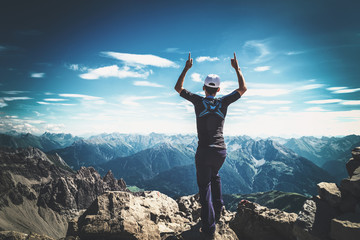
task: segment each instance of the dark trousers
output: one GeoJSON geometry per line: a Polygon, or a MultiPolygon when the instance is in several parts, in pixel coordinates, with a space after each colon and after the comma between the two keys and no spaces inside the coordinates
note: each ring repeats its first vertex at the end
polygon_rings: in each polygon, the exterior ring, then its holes
{"type": "Polygon", "coordinates": [[[221,187],[221,179],[218,173],[225,160],[226,156],[226,149],[206,148],[198,148],[195,157],[197,179],[197,183],[199,188],[200,202],[202,207],[201,212],[202,227],[204,232],[210,234],[215,231],[215,212],[220,213],[223,206],[223,203],[221,187]]]}

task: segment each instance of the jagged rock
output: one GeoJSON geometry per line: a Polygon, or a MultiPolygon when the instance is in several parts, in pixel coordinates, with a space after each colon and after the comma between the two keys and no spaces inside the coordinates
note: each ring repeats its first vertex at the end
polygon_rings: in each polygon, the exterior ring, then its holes
{"type": "Polygon", "coordinates": [[[244,203],[240,202],[238,206],[237,212],[234,219],[230,222],[230,226],[235,232],[240,239],[273,240],[282,240],[295,239],[292,233],[294,224],[298,215],[294,213],[288,213],[281,211],[277,209],[269,209],[258,204],[250,202],[246,202],[244,203]]]}
{"type": "Polygon", "coordinates": [[[346,169],[348,173],[349,177],[352,177],[355,170],[359,167],[360,167],[360,160],[356,160],[353,158],[351,158],[346,164],[346,169]]]}
{"type": "Polygon", "coordinates": [[[294,230],[294,234],[297,239],[316,240],[328,239],[329,237],[331,220],[338,215],[338,212],[328,203],[321,199],[315,197],[310,200],[306,200],[302,210],[299,213],[295,223],[294,230]]]}
{"type": "Polygon", "coordinates": [[[178,205],[181,212],[185,213],[185,217],[187,217],[190,221],[195,222],[196,222],[200,220],[201,212],[201,205],[199,201],[199,194],[197,194],[195,195],[186,196],[180,197],[177,201],[178,205]]]}
{"type": "Polygon", "coordinates": [[[360,167],[358,167],[354,172],[351,178],[343,179],[341,182],[341,187],[352,194],[353,195],[357,198],[360,199],[360,167]]]}
{"type": "MultiPolygon", "coordinates": [[[[105,193],[97,198],[78,220],[70,223],[66,240],[73,239],[77,237],[81,239],[166,239],[200,239],[200,225],[199,216],[196,221],[192,221],[199,210],[199,204],[196,195],[184,197],[178,200],[182,206],[181,208],[187,212],[181,211],[177,202],[171,198],[161,193],[156,191],[137,193],[133,193],[121,191],[113,191],[105,193]],[[190,210],[184,208],[186,206],[190,207],[190,210]]],[[[225,216],[222,217],[217,227],[216,235],[215,239],[219,240],[223,239],[238,240],[237,236],[228,224],[233,215],[225,211],[225,216]]]]}
{"type": "Polygon", "coordinates": [[[358,201],[353,195],[346,191],[343,191],[342,193],[342,197],[340,206],[339,207],[342,213],[355,212],[358,201]]]}
{"type": "Polygon", "coordinates": [[[86,209],[96,198],[98,196],[102,194],[106,191],[126,190],[126,185],[124,181],[118,180],[121,184],[120,186],[117,181],[110,172],[106,175],[103,180],[98,172],[92,167],[87,168],[82,166],[75,176],[61,177],[52,181],[44,187],[41,190],[38,202],[39,206],[47,206],[56,211],[75,209],[79,210],[82,209],[86,209]]]}
{"type": "Polygon", "coordinates": [[[103,177],[103,181],[108,185],[109,189],[109,190],[114,191],[121,191],[126,189],[126,184],[124,180],[122,179],[117,180],[114,176],[111,170],[109,170],[107,174],[103,177]]]}
{"type": "Polygon", "coordinates": [[[354,213],[350,213],[350,214],[343,215],[339,217],[332,219],[331,226],[331,238],[335,240],[358,240],[360,236],[360,217],[359,215],[354,213]]]}
{"type": "Polygon", "coordinates": [[[145,192],[140,196],[135,196],[130,192],[107,192],[97,198],[82,216],[78,219],[78,233],[81,239],[105,239],[135,239],[160,239],[160,236],[164,234],[179,232],[185,227],[186,219],[180,216],[177,203],[172,199],[156,191],[152,192],[145,192]]]}
{"type": "Polygon", "coordinates": [[[341,194],[340,190],[335,183],[330,183],[322,182],[318,184],[317,183],[318,190],[319,196],[320,194],[320,198],[328,202],[331,206],[336,207],[340,205],[341,201],[341,194]]]}
{"type": "Polygon", "coordinates": [[[352,156],[355,160],[360,161],[360,147],[355,147],[352,151],[352,156]]]}
{"type": "Polygon", "coordinates": [[[36,233],[29,233],[29,234],[17,232],[15,231],[0,231],[0,240],[55,240],[55,239],[44,235],[40,235],[36,233]]]}

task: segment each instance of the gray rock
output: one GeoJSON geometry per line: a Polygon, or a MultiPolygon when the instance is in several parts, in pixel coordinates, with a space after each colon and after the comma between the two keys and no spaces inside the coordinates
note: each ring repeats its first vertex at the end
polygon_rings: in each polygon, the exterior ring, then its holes
{"type": "Polygon", "coordinates": [[[351,158],[346,164],[346,169],[348,173],[349,177],[352,177],[355,170],[359,167],[360,167],[360,160],[356,160],[353,158],[351,158]]]}
{"type": "Polygon", "coordinates": [[[282,240],[295,239],[293,233],[293,227],[297,217],[297,214],[284,212],[277,209],[269,209],[258,204],[250,202],[246,202],[244,203],[239,203],[237,212],[234,219],[230,221],[230,226],[234,231],[240,239],[272,240],[273,239],[282,240]]]}
{"type": "Polygon", "coordinates": [[[350,214],[343,215],[339,217],[332,219],[331,226],[331,238],[335,240],[358,240],[360,236],[360,217],[358,214],[352,213],[348,213],[350,214]]]}
{"type": "MultiPolygon", "coordinates": [[[[195,195],[184,197],[178,200],[181,204],[167,196],[157,191],[138,193],[133,193],[121,191],[112,191],[105,193],[98,197],[78,220],[71,222],[66,239],[76,239],[78,236],[81,239],[179,239],[200,239],[200,223],[198,216],[196,222],[192,221],[199,210],[199,203],[195,195]],[[179,205],[182,205],[184,212],[179,209],[179,205]]],[[[231,218],[231,214],[225,213],[217,226],[215,239],[220,240],[222,239],[237,240],[237,236],[228,224],[231,218]]]]}
{"type": "Polygon", "coordinates": [[[354,172],[351,178],[343,179],[341,182],[341,188],[342,188],[349,192],[357,198],[360,199],[360,167],[358,167],[354,172]]]}
{"type": "Polygon", "coordinates": [[[355,147],[352,151],[352,156],[355,160],[360,161],[360,147],[355,147]]]}
{"type": "Polygon", "coordinates": [[[56,239],[43,235],[42,235],[35,233],[29,233],[29,234],[13,231],[0,231],[0,240],[54,240],[56,239]]]}
{"type": "Polygon", "coordinates": [[[320,198],[328,202],[331,206],[336,207],[340,205],[341,201],[341,194],[340,190],[335,183],[332,183],[322,182],[318,184],[317,183],[318,191],[320,198]]]}
{"type": "Polygon", "coordinates": [[[338,212],[326,202],[323,200],[315,197],[310,200],[306,200],[302,210],[300,211],[295,223],[294,230],[294,234],[297,239],[316,240],[322,240],[329,239],[330,225],[332,219],[338,215],[338,212]]]}

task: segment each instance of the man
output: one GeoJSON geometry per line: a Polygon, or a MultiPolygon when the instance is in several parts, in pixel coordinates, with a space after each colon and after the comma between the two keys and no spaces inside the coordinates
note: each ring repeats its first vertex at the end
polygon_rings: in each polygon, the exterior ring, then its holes
{"type": "Polygon", "coordinates": [[[227,111],[227,107],[232,103],[239,99],[247,90],[244,78],[238,64],[235,53],[233,59],[231,59],[231,65],[235,70],[237,75],[239,87],[231,93],[221,98],[215,98],[216,93],[220,91],[220,79],[216,74],[211,74],[206,77],[203,88],[205,92],[205,98],[190,92],[183,88],[183,84],[187,71],[193,66],[193,60],[190,53],[184,68],[175,86],[175,90],[184,98],[193,103],[195,108],[198,137],[198,146],[195,158],[197,179],[197,183],[199,188],[200,201],[202,206],[201,212],[202,226],[202,232],[206,238],[210,239],[214,238],[216,220],[217,222],[220,218],[223,206],[221,187],[221,181],[218,172],[225,160],[226,156],[226,146],[224,142],[223,131],[224,122],[227,111]]]}

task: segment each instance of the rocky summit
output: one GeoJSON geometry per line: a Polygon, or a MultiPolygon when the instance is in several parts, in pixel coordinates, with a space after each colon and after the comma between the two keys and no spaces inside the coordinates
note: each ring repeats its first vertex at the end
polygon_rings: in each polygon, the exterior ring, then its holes
{"type": "MultiPolygon", "coordinates": [[[[82,168],[76,173],[60,168],[45,154],[37,149],[30,148],[14,150],[0,150],[1,177],[0,239],[22,239],[47,240],[60,239],[64,240],[107,239],[152,239],[169,240],[202,239],[200,212],[201,207],[198,195],[183,196],[175,200],[158,191],[148,191],[133,193],[128,191],[123,180],[116,180],[110,171],[102,178],[94,168],[82,168]]],[[[265,240],[358,240],[360,235],[360,198],[359,194],[360,184],[360,148],[355,148],[352,152],[352,157],[347,165],[349,176],[338,185],[330,182],[322,182],[317,185],[319,194],[306,200],[300,212],[291,213],[262,206],[254,202],[240,201],[235,212],[224,210],[220,219],[216,225],[215,239],[265,240]]]]}

